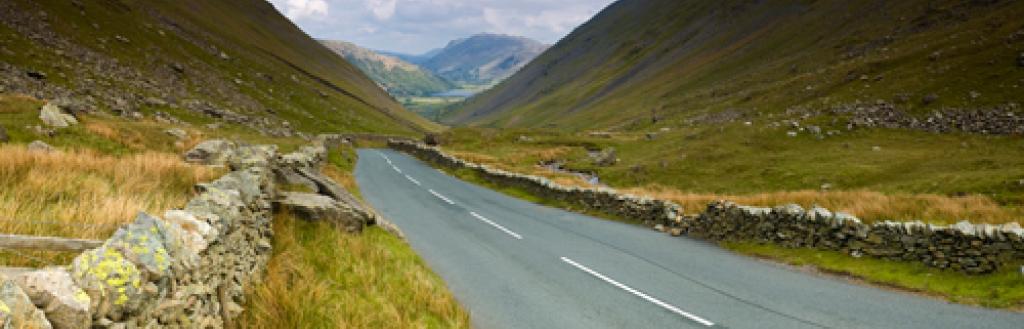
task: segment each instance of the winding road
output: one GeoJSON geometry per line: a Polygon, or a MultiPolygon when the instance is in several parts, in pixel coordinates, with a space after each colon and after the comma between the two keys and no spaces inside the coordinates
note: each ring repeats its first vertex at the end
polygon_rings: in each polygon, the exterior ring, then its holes
{"type": "Polygon", "coordinates": [[[529,203],[450,177],[409,156],[389,150],[360,150],[356,177],[365,200],[402,229],[413,248],[423,257],[430,267],[444,279],[455,296],[468,309],[476,328],[757,328],[772,329],[821,328],[1024,328],[1024,314],[973,308],[802,273],[788,268],[738,255],[701,241],[670,236],[642,227],[595,218],[529,203]]]}

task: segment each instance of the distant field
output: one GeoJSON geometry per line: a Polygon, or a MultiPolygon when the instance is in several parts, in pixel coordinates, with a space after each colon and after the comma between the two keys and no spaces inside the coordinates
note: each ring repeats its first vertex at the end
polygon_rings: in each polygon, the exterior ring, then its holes
{"type": "Polygon", "coordinates": [[[596,173],[604,184],[633,193],[670,199],[683,204],[688,213],[699,213],[711,200],[726,199],[752,205],[767,206],[795,203],[808,207],[815,204],[854,214],[868,221],[919,219],[930,223],[947,224],[962,220],[997,223],[1014,221],[1024,223],[1024,144],[1019,137],[999,137],[959,134],[939,134],[881,129],[856,131],[822,139],[808,135],[788,136],[786,129],[757,125],[747,126],[739,124],[720,127],[690,127],[661,132],[649,140],[644,134],[615,134],[608,138],[556,132],[499,131],[458,128],[447,133],[444,148],[467,159],[515,171],[551,177],[564,184],[588,185],[573,175],[555,173],[536,165],[541,161],[560,160],[571,170],[596,173]],[[620,162],[606,167],[595,165],[587,150],[604,150],[614,148],[620,162]]]}

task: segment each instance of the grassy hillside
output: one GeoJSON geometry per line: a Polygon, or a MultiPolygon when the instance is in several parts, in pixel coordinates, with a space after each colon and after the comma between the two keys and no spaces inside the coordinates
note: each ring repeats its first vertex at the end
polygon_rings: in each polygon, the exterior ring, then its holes
{"type": "Polygon", "coordinates": [[[874,104],[880,100],[910,114],[924,114],[940,109],[963,110],[1018,107],[1024,93],[1024,26],[1024,3],[1017,1],[916,0],[910,1],[739,1],[623,0],[615,3],[496,88],[470,100],[447,119],[451,122],[503,127],[547,127],[563,129],[638,130],[700,122],[718,122],[720,118],[798,117],[853,104],[874,104]]]}
{"type": "Polygon", "coordinates": [[[3,77],[0,90],[9,93],[22,93],[56,101],[75,112],[110,112],[132,118],[165,112],[175,117],[194,116],[237,124],[269,135],[290,135],[299,132],[374,131],[410,134],[435,129],[434,125],[405,110],[357,69],[307,36],[265,1],[254,0],[198,1],[135,1],[123,0],[101,1],[13,0],[0,3],[0,73],[3,77]]]}
{"type": "Polygon", "coordinates": [[[352,64],[360,69],[374,81],[383,87],[387,92],[396,97],[411,96],[426,96],[447,91],[454,88],[453,84],[416,65],[395,57],[381,54],[344,41],[337,41],[321,40],[325,46],[343,56],[352,64]]]}

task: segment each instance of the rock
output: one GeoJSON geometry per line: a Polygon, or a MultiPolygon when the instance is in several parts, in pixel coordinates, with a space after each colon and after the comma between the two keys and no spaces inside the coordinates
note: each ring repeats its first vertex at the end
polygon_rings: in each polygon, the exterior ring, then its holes
{"type": "Polygon", "coordinates": [[[79,123],[78,120],[73,116],[66,113],[53,103],[48,103],[41,108],[39,118],[46,124],[52,127],[61,128],[66,128],[79,123]]]}
{"type": "Polygon", "coordinates": [[[209,247],[209,241],[215,241],[219,233],[209,224],[204,221],[199,220],[196,216],[189,212],[181,210],[171,210],[166,212],[163,217],[167,222],[179,226],[186,234],[182,236],[182,247],[196,254],[200,254],[209,247]]]}
{"type": "Polygon", "coordinates": [[[184,140],[188,138],[188,134],[185,130],[178,128],[173,128],[165,131],[165,133],[174,137],[179,140],[184,140]]]}
{"type": "Polygon", "coordinates": [[[10,138],[9,137],[6,128],[1,125],[0,126],[0,143],[4,143],[9,142],[10,138]]]}
{"type": "Polygon", "coordinates": [[[434,133],[429,133],[431,134],[427,134],[424,138],[424,143],[430,146],[440,146],[440,145],[444,144],[444,139],[441,135],[434,133]]]}
{"type": "Polygon", "coordinates": [[[825,183],[820,186],[820,190],[823,191],[828,191],[832,189],[833,187],[833,185],[829,183],[825,183]]]}
{"type": "Polygon", "coordinates": [[[91,313],[89,308],[91,300],[88,294],[77,286],[68,272],[63,268],[51,268],[19,274],[14,279],[22,288],[31,301],[45,312],[46,317],[54,328],[60,329],[65,328],[91,328],[91,313]]]}
{"type": "Polygon", "coordinates": [[[228,141],[218,139],[205,141],[199,144],[191,150],[185,153],[184,157],[186,162],[207,165],[226,165],[234,153],[236,147],[235,143],[228,141]]]}
{"type": "Polygon", "coordinates": [[[71,274],[75,284],[83,289],[88,295],[90,299],[90,307],[94,318],[108,317],[116,321],[120,320],[127,314],[138,308],[142,294],[142,273],[136,265],[130,262],[118,249],[105,245],[101,247],[84,252],[73,260],[71,266],[71,274]]]}
{"type": "Polygon", "coordinates": [[[812,134],[817,135],[821,135],[822,133],[822,129],[818,126],[817,126],[812,125],[807,127],[808,131],[812,134]]]}
{"type": "Polygon", "coordinates": [[[877,152],[881,151],[883,149],[879,146],[873,146],[872,149],[872,151],[877,152]]]}
{"type": "Polygon", "coordinates": [[[307,193],[284,192],[279,194],[279,199],[274,202],[278,209],[286,209],[294,214],[301,219],[311,221],[318,221],[322,220],[332,222],[344,228],[349,232],[360,232],[366,223],[364,216],[359,214],[350,207],[329,197],[317,194],[307,193]]]}
{"type": "Polygon", "coordinates": [[[31,78],[38,80],[46,80],[48,75],[44,73],[39,71],[30,70],[26,72],[26,75],[31,78]]]}
{"type": "Polygon", "coordinates": [[[137,266],[148,281],[158,281],[170,274],[171,257],[168,250],[166,238],[167,227],[165,223],[145,213],[139,213],[135,221],[126,227],[120,229],[103,245],[108,248],[113,248],[120,252],[125,258],[137,266]]]}
{"type": "Polygon", "coordinates": [[[940,97],[936,94],[932,93],[927,95],[922,98],[922,102],[924,105],[928,105],[933,103],[937,101],[940,97]]]}
{"type": "Polygon", "coordinates": [[[148,106],[155,107],[164,107],[168,106],[168,104],[165,100],[158,98],[154,97],[150,97],[145,99],[144,103],[148,106]]]}
{"type": "Polygon", "coordinates": [[[615,148],[610,147],[600,151],[601,152],[592,152],[589,154],[595,165],[602,166],[611,166],[618,163],[619,159],[617,157],[615,148]]]}
{"type": "Polygon", "coordinates": [[[982,96],[981,95],[979,92],[975,91],[970,91],[969,93],[969,97],[973,100],[977,99],[982,96]]]}
{"type": "Polygon", "coordinates": [[[29,151],[39,152],[43,152],[47,153],[56,151],[56,149],[42,141],[37,140],[30,143],[27,147],[29,151]]]}
{"type": "Polygon", "coordinates": [[[529,137],[524,135],[520,135],[519,137],[518,135],[517,141],[521,143],[528,143],[533,141],[533,139],[529,137]]]}
{"type": "Polygon", "coordinates": [[[796,137],[798,136],[798,132],[794,131],[789,131],[788,133],[787,131],[787,136],[792,137],[796,137]]]}
{"type": "Polygon", "coordinates": [[[170,66],[172,70],[179,74],[184,74],[185,72],[185,67],[179,63],[171,63],[170,66]]]}
{"type": "Polygon", "coordinates": [[[219,53],[219,57],[223,60],[230,60],[231,58],[228,54],[222,51],[219,53]]]}
{"type": "Polygon", "coordinates": [[[43,311],[37,309],[30,299],[14,281],[0,274],[0,328],[20,328],[47,329],[52,328],[43,311]]]}

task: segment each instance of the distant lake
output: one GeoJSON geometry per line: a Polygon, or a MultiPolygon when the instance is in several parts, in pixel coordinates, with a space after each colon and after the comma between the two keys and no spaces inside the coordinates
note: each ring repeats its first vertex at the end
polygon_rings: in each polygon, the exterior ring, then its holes
{"type": "Polygon", "coordinates": [[[450,90],[445,92],[440,93],[436,93],[431,96],[435,97],[456,97],[467,98],[477,93],[478,92],[473,90],[459,89],[450,90]]]}

